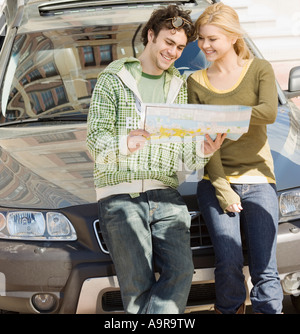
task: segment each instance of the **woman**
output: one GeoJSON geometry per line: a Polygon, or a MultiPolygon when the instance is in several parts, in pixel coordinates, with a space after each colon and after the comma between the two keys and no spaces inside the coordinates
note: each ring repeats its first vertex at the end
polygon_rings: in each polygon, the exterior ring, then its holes
{"type": "Polygon", "coordinates": [[[221,3],[217,3],[208,7],[196,22],[196,30],[199,36],[198,44],[211,64],[208,69],[195,72],[188,80],[189,103],[223,105],[245,105],[252,106],[252,114],[248,132],[240,137],[237,141],[225,140],[220,150],[215,153],[205,168],[205,175],[198,185],[198,198],[199,206],[208,227],[215,250],[216,260],[215,280],[216,292],[216,303],[215,308],[217,313],[244,313],[246,293],[243,272],[243,253],[240,227],[242,227],[246,240],[249,268],[253,286],[250,296],[254,313],[282,313],[282,292],[276,264],[276,243],[278,219],[278,208],[273,163],[267,138],[266,125],[275,122],[277,111],[277,94],[274,74],[271,65],[265,60],[252,57],[244,41],[237,13],[230,7],[221,3]]]}

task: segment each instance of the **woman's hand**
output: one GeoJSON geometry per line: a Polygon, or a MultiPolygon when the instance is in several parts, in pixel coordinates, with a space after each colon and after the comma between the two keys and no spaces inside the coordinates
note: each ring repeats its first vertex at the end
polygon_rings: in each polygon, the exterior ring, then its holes
{"type": "Polygon", "coordinates": [[[225,210],[229,212],[242,212],[240,211],[244,209],[242,208],[241,203],[235,203],[233,204],[228,206],[225,210]]]}
{"type": "Polygon", "coordinates": [[[207,133],[205,136],[206,140],[204,141],[204,145],[203,150],[205,155],[208,155],[213,153],[219,149],[224,141],[226,137],[226,133],[221,134],[219,133],[215,139],[216,140],[212,140],[210,136],[207,133]]]}

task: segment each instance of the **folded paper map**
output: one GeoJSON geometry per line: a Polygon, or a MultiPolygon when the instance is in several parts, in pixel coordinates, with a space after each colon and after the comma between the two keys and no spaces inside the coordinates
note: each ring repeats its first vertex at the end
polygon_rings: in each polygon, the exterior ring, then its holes
{"type": "Polygon", "coordinates": [[[150,104],[142,104],[142,112],[144,124],[144,129],[150,133],[152,138],[168,138],[173,137],[178,139],[188,136],[202,136],[208,133],[213,139],[219,133],[227,133],[227,139],[236,140],[244,133],[248,131],[252,108],[247,106],[237,105],[211,105],[189,104],[150,104]]]}

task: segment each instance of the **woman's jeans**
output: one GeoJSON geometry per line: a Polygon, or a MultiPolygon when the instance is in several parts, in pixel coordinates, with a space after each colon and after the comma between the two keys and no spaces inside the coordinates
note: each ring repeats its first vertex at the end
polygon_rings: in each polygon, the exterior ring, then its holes
{"type": "Polygon", "coordinates": [[[246,298],[246,290],[242,271],[243,267],[243,258],[241,234],[240,227],[245,235],[250,273],[253,286],[250,296],[253,312],[258,313],[281,313],[283,295],[277,270],[276,255],[276,248],[278,224],[278,202],[276,192],[276,186],[272,184],[231,184],[232,188],[240,195],[243,210],[239,213],[224,213],[220,206],[215,194],[215,190],[210,181],[204,179],[198,183],[197,193],[200,210],[205,220],[214,248],[216,259],[215,279],[216,297],[216,308],[223,313],[235,313],[246,298]]]}
{"type": "Polygon", "coordinates": [[[123,194],[112,196],[99,201],[99,210],[100,224],[104,239],[107,245],[115,267],[120,286],[124,308],[127,313],[184,313],[193,275],[192,253],[190,246],[190,216],[183,200],[176,190],[170,188],[168,189],[152,190],[142,193],[137,197],[133,198],[128,194],[123,194]],[[159,277],[155,276],[155,271],[159,273],[159,277]]]}

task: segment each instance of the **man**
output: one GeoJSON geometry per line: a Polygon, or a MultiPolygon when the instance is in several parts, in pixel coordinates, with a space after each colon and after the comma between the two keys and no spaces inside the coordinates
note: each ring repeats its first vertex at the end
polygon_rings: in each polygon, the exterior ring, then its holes
{"type": "MultiPolygon", "coordinates": [[[[166,8],[155,10],[142,32],[142,37],[145,48],[139,59],[125,58],[113,62],[101,73],[94,90],[89,113],[87,143],[90,151],[95,160],[95,183],[99,209],[99,218],[102,232],[115,267],[120,286],[124,308],[127,313],[182,313],[185,308],[193,273],[193,265],[189,237],[190,218],[186,205],[176,189],[178,185],[177,172],[179,158],[183,156],[188,164],[193,164],[201,169],[208,160],[192,143],[149,143],[149,133],[142,129],[140,106],[142,102],[169,103],[187,103],[186,85],[173,64],[180,56],[187,43],[193,39],[194,29],[188,12],[181,10],[178,6],[172,5],[166,8]],[[159,274],[159,279],[155,274],[156,270],[159,274]]],[[[204,146],[204,154],[210,154],[220,147],[224,137],[218,136],[214,143],[209,137],[204,146]]]]}

